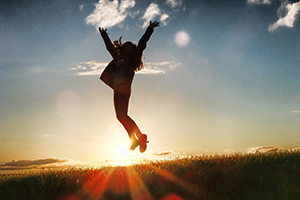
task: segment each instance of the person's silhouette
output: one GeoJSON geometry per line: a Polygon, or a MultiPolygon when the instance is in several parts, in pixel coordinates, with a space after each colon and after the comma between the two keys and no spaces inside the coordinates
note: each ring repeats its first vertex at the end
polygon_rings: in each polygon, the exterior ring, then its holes
{"type": "Polygon", "coordinates": [[[142,57],[143,50],[146,48],[146,44],[154,30],[154,28],[159,26],[159,22],[156,21],[152,22],[150,20],[150,23],[144,34],[136,45],[131,42],[125,42],[123,45],[121,42],[121,36],[119,40],[112,43],[106,31],[108,30],[101,27],[99,27],[99,31],[105,43],[107,49],[113,58],[113,59],[101,74],[100,79],[110,87],[114,90],[114,106],[117,118],[126,130],[130,138],[131,142],[130,150],[134,150],[139,144],[141,153],[145,152],[148,143],[147,139],[147,135],[142,133],[137,125],[132,118],[128,116],[128,110],[129,100],[131,93],[131,86],[135,72],[143,68],[142,57]]]}

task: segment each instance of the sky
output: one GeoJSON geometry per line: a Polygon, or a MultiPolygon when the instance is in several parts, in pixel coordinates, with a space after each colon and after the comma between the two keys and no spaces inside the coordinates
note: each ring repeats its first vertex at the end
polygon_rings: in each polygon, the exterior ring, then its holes
{"type": "Polygon", "coordinates": [[[0,5],[0,168],[5,169],[20,166],[27,167],[53,164],[78,163],[92,163],[120,158],[118,151],[128,145],[129,141],[127,133],[115,117],[112,98],[112,90],[99,80],[99,76],[111,58],[97,30],[99,26],[106,28],[111,39],[115,40],[122,36],[122,41],[132,41],[137,43],[152,19],[160,22],[160,27],[155,28],[144,52],[144,69],[136,74],[133,84],[130,102],[129,113],[149,139],[148,148],[145,154],[140,154],[137,149],[133,157],[142,159],[181,155],[200,154],[224,154],[238,152],[248,152],[254,149],[277,148],[289,148],[294,149],[300,147],[300,58],[300,1],[276,0],[168,0],[157,1],[149,0],[99,0],[53,0],[49,1],[27,0],[3,0],[0,5]]]}

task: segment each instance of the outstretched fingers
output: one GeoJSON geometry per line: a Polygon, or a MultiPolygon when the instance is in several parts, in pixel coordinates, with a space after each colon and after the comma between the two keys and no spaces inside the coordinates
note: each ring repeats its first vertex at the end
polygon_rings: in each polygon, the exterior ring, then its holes
{"type": "Polygon", "coordinates": [[[152,28],[154,28],[160,26],[159,22],[155,21],[154,22],[150,21],[150,25],[148,25],[152,28]]]}
{"type": "Polygon", "coordinates": [[[102,28],[104,27],[99,27],[99,29],[98,29],[100,33],[103,33],[107,31],[107,29],[102,28]]]}

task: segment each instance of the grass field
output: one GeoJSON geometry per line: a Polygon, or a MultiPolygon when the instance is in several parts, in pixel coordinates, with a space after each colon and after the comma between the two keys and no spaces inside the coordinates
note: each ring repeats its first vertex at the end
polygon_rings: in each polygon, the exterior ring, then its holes
{"type": "Polygon", "coordinates": [[[205,156],[193,156],[174,160],[154,162],[150,162],[124,167],[100,167],[97,169],[78,169],[56,170],[26,174],[0,175],[0,200],[19,200],[23,199],[34,200],[88,200],[101,199],[106,200],[115,199],[119,200],[126,199],[144,200],[148,199],[171,200],[188,200],[192,199],[203,200],[277,200],[300,200],[300,151],[285,151],[263,154],[259,153],[255,154],[244,154],[205,156]]]}

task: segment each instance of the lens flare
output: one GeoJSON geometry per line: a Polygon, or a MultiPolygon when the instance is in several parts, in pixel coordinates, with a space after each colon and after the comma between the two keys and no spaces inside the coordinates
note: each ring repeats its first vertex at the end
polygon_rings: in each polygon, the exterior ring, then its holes
{"type": "Polygon", "coordinates": [[[184,31],[180,31],[176,33],[174,39],[175,42],[177,46],[181,48],[187,46],[190,40],[190,38],[189,34],[188,34],[184,31]]]}

